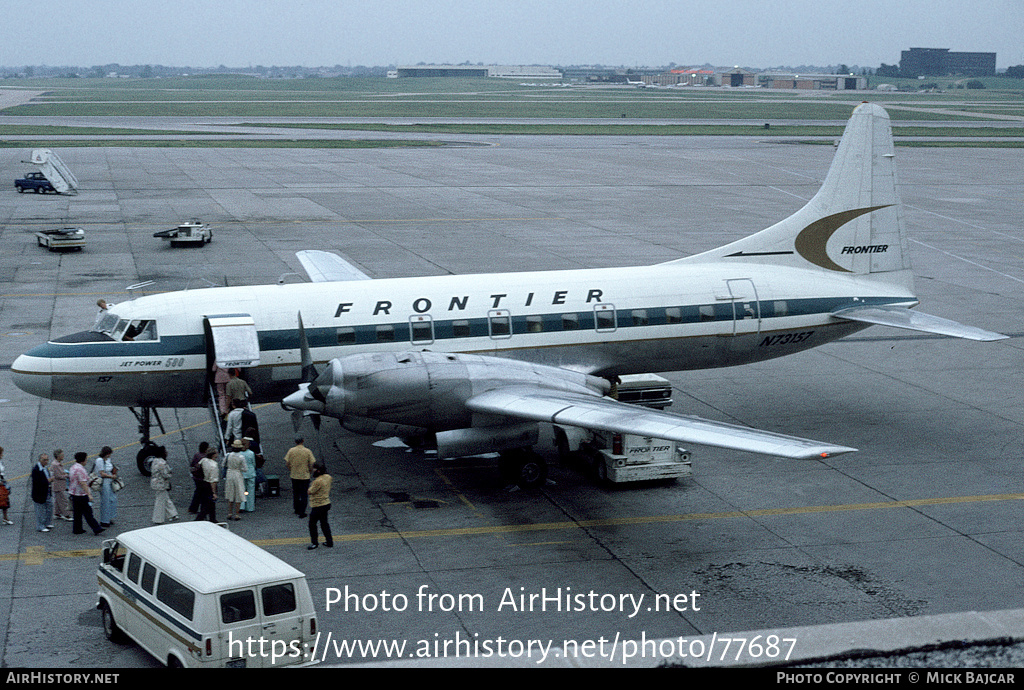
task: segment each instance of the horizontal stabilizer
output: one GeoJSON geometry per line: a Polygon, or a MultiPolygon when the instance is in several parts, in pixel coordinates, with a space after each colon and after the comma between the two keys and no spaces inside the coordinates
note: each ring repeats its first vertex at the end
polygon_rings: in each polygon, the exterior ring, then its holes
{"type": "Polygon", "coordinates": [[[839,310],[832,313],[835,317],[847,320],[912,330],[974,340],[981,341],[992,341],[1005,339],[1009,336],[958,323],[958,322],[897,306],[858,306],[839,310]]]}
{"type": "Polygon", "coordinates": [[[362,271],[335,253],[317,250],[304,250],[295,253],[312,282],[327,282],[361,280],[370,280],[371,278],[362,271]]]}
{"type": "Polygon", "coordinates": [[[467,407],[476,412],[502,415],[616,433],[636,434],[649,437],[798,459],[822,458],[855,451],[855,449],[689,416],[676,415],[624,403],[608,398],[526,387],[517,387],[491,390],[477,395],[467,401],[467,407]]]}

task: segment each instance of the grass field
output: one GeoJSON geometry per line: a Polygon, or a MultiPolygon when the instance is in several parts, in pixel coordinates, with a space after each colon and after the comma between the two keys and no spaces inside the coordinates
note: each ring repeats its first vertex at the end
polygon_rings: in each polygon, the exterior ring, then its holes
{"type": "MultiPolygon", "coordinates": [[[[247,137],[220,123],[217,132],[200,132],[79,126],[4,124],[4,116],[74,117],[157,116],[200,118],[362,118],[382,121],[345,124],[258,122],[262,126],[443,134],[716,135],[833,137],[842,134],[838,123],[846,120],[857,103],[867,99],[888,107],[897,137],[969,137],[968,145],[1020,146],[1014,139],[1024,137],[1024,122],[1005,119],[1024,117],[1024,82],[1005,78],[986,80],[986,89],[955,89],[945,93],[778,91],[759,89],[529,86],[498,79],[399,79],[319,78],[274,81],[246,76],[220,75],[163,79],[72,79],[0,80],[0,86],[42,92],[32,102],[0,110],[0,146],[286,146],[282,139],[247,137]],[[390,118],[465,120],[461,122],[388,124],[390,118]],[[901,120],[947,122],[942,128],[899,127],[901,120]],[[998,122],[1002,126],[979,129],[949,123],[998,122]],[[664,124],[622,123],[622,119],[666,120],[664,124]],[[126,140],[80,138],[98,135],[134,137],[126,140]],[[680,124],[668,120],[715,120],[705,124],[680,124]],[[588,120],[592,122],[529,123],[536,120],[588,120]],[[8,137],[39,137],[33,143],[8,137]],[[789,120],[804,121],[808,124],[785,124],[789,120]],[[994,144],[980,139],[1005,139],[994,144]],[[518,123],[494,122],[514,118],[518,123]]],[[[424,145],[423,141],[299,139],[290,145],[331,147],[424,145]]]]}
{"type": "MultiPolygon", "coordinates": [[[[457,123],[392,124],[384,123],[244,123],[238,126],[308,129],[374,131],[406,133],[495,134],[548,135],[691,136],[840,136],[845,128],[841,125],[772,125],[767,128],[760,124],[601,124],[457,123]]],[[[893,126],[894,136],[912,137],[1024,137],[1024,127],[949,127],[893,126]]]]}
{"type": "Polygon", "coordinates": [[[446,142],[429,140],[353,139],[302,139],[280,140],[254,139],[189,139],[97,139],[79,140],[72,139],[38,140],[0,140],[0,148],[110,147],[145,148],[299,148],[334,149],[372,148],[437,147],[445,146],[446,142]]]}

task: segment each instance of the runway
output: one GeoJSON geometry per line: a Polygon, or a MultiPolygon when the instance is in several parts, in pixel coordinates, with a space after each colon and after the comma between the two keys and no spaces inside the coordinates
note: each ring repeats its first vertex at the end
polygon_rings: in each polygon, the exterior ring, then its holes
{"type": "MultiPolygon", "coordinates": [[[[553,460],[549,485],[534,493],[509,489],[491,457],[442,462],[343,431],[334,420],[301,430],[335,479],[330,519],[338,544],[307,553],[304,521],[292,517],[290,492],[264,501],[232,529],[308,573],[322,630],[336,640],[405,642],[407,646],[333,646],[323,660],[338,663],[442,652],[446,641],[495,642],[532,664],[543,643],[666,638],[1019,607],[1024,578],[1024,478],[1020,463],[1024,418],[1017,377],[1022,370],[1024,261],[1024,154],[1018,149],[897,148],[898,171],[922,310],[1013,337],[996,343],[978,343],[876,328],[816,350],[741,368],[665,374],[675,388],[672,410],[855,447],[860,452],[823,461],[796,462],[694,446],[694,477],[674,483],[607,488],[553,460]]],[[[415,149],[265,149],[71,148],[57,151],[82,183],[77,197],[0,192],[0,446],[13,493],[12,526],[0,526],[0,643],[4,666],[124,668],[157,665],[138,646],[107,643],[94,607],[99,537],[70,535],[69,522],[37,534],[26,479],[37,454],[111,447],[126,479],[115,527],[104,536],[149,525],[153,499],[148,480],[135,472],[136,422],[128,410],[36,400],[14,387],[6,371],[16,356],[45,340],[89,327],[98,297],[121,303],[130,284],[154,279],[152,290],[269,283],[302,271],[293,252],[309,248],[337,250],[375,278],[627,265],[642,267],[719,246],[771,225],[799,208],[820,186],[835,149],[747,137],[457,136],[484,146],[415,149]],[[202,249],[171,249],[151,234],[195,217],[214,226],[214,241],[202,249]],[[68,225],[85,227],[88,244],[82,253],[53,254],[35,245],[35,230],[68,225]]],[[[205,410],[160,410],[176,480],[172,497],[183,512],[192,491],[185,462],[212,433],[205,410]]],[[[294,436],[288,413],[271,404],[258,410],[269,471],[284,475],[282,459],[294,436]]],[[[4,174],[21,176],[28,150],[1,149],[4,174]]]]}

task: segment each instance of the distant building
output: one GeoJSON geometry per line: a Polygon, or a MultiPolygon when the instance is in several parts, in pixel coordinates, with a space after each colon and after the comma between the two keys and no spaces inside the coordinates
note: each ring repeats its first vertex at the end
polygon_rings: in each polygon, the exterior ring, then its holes
{"type": "Polygon", "coordinates": [[[415,66],[400,66],[395,70],[397,78],[424,77],[480,77],[528,79],[562,79],[562,73],[557,69],[547,66],[510,66],[492,65],[488,66],[480,65],[473,66],[463,65],[417,65],[415,66]]]}
{"type": "Polygon", "coordinates": [[[706,86],[715,84],[715,72],[711,70],[696,68],[683,68],[679,69],[673,69],[663,75],[658,83],[664,85],[691,86],[706,86]]]}
{"type": "Polygon", "coordinates": [[[901,52],[900,76],[907,77],[960,75],[965,76],[993,76],[996,72],[996,53],[970,52],[952,52],[947,48],[912,48],[901,52]]]}
{"type": "Polygon", "coordinates": [[[562,68],[562,76],[565,81],[577,83],[596,84],[627,84],[634,83],[654,84],[658,76],[662,74],[662,70],[654,69],[628,68],[615,68],[596,66],[574,66],[562,68]]]}
{"type": "Polygon", "coordinates": [[[714,78],[716,83],[722,86],[739,87],[753,87],[757,85],[755,73],[736,67],[731,70],[716,74],[714,78]]]}
{"type": "Polygon", "coordinates": [[[765,73],[757,74],[758,85],[764,88],[783,89],[816,90],[862,90],[867,89],[867,78],[863,76],[828,74],[765,73]]]}

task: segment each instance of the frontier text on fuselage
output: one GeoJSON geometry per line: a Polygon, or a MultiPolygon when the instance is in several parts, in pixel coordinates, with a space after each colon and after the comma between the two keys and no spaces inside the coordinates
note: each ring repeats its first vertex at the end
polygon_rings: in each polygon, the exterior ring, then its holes
{"type": "MultiPolygon", "coordinates": [[[[570,297],[570,290],[557,290],[541,296],[534,292],[526,294],[520,306],[529,307],[547,300],[550,296],[550,305],[564,305],[570,297]]],[[[495,293],[487,296],[488,308],[496,309],[518,303],[506,293],[495,293]]],[[[430,312],[434,307],[434,301],[426,297],[413,299],[409,306],[413,312],[421,314],[430,312]]],[[[397,308],[392,300],[377,300],[371,311],[371,316],[390,315],[392,309],[397,308]]],[[[464,311],[469,305],[470,295],[451,296],[446,311],[464,311]]],[[[355,302],[343,302],[338,304],[335,314],[335,319],[346,313],[354,313],[355,302]]],[[[588,289],[584,303],[599,303],[602,299],[603,291],[599,289],[588,289]]]]}

